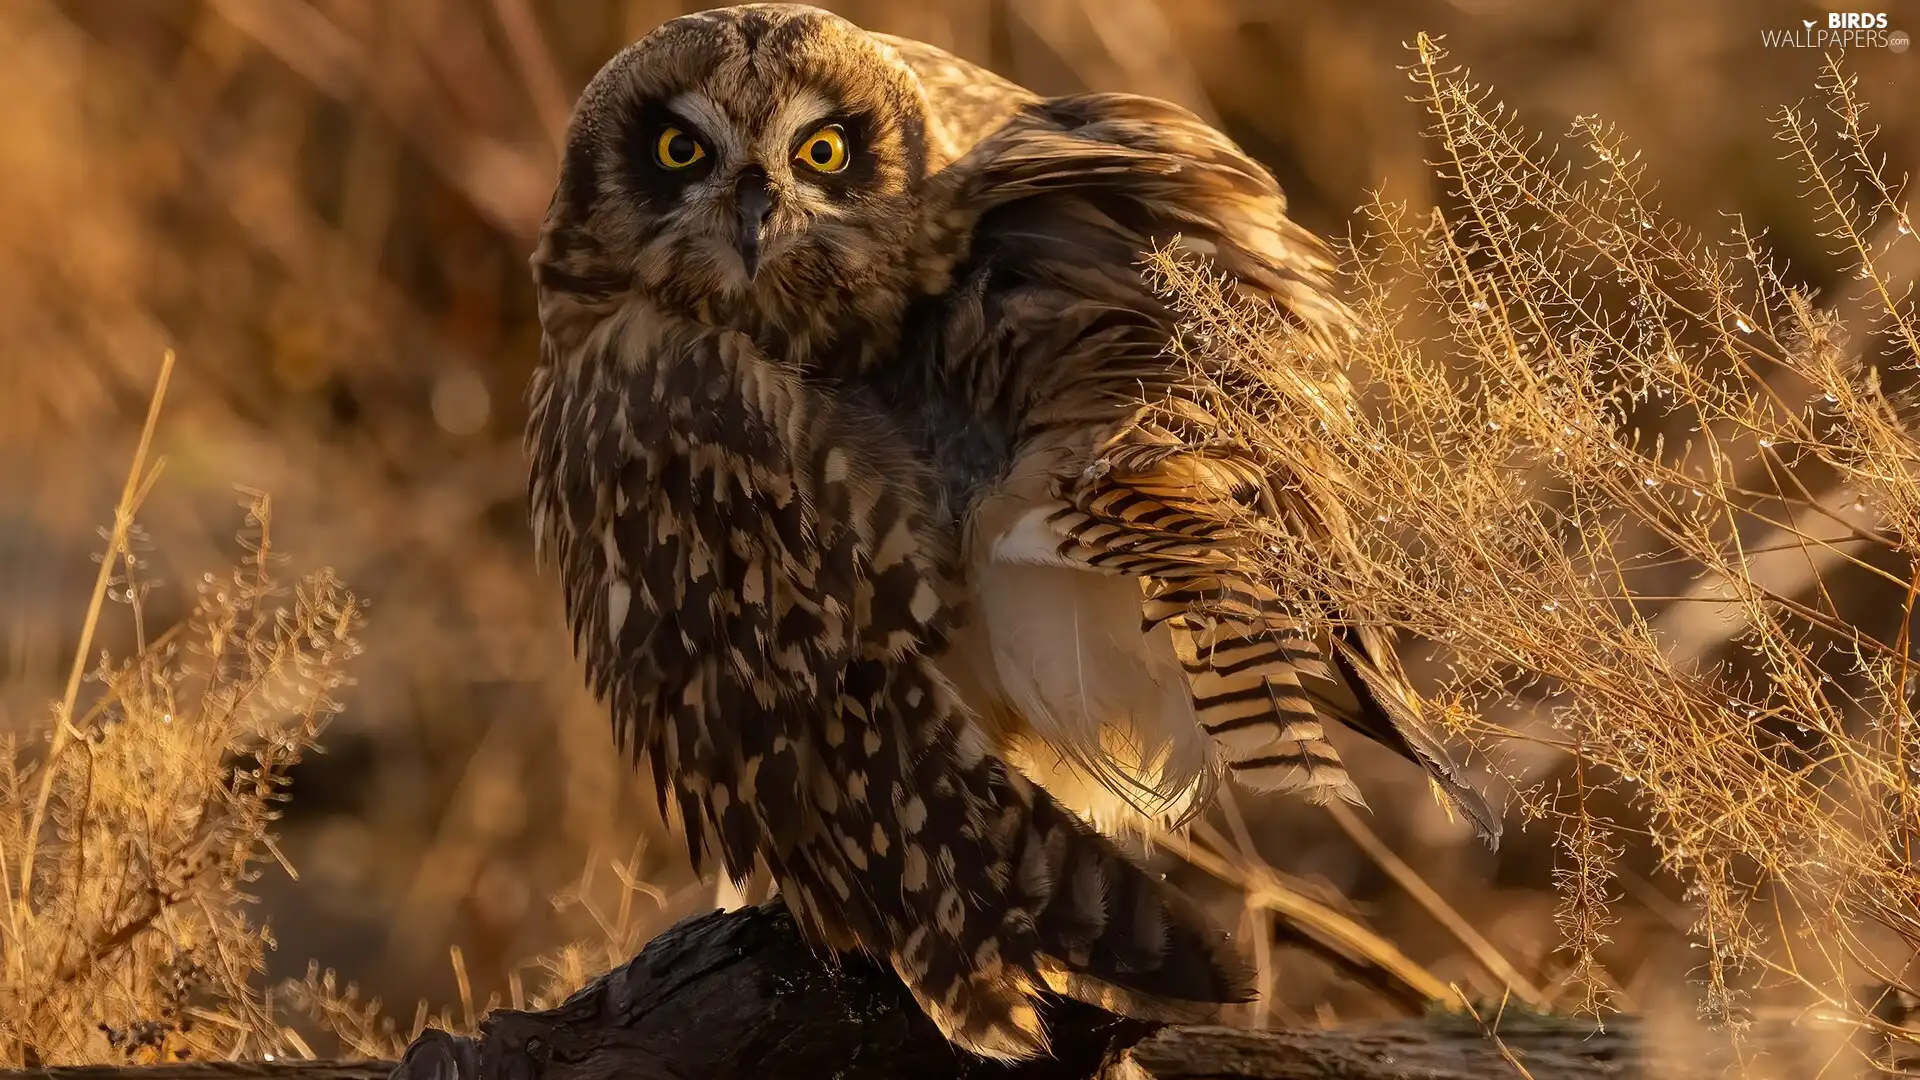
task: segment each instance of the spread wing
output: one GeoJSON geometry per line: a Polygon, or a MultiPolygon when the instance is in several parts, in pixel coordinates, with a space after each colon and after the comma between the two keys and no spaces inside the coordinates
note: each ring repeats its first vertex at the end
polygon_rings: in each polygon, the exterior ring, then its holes
{"type": "MultiPolygon", "coordinates": [[[[1341,526],[1336,513],[1305,498],[1220,422],[1167,344],[1185,329],[1140,275],[1143,251],[1174,243],[1206,257],[1245,295],[1259,297],[1336,349],[1349,316],[1333,292],[1324,247],[1285,216],[1284,200],[1268,173],[1192,114],[1162,101],[1110,94],[1053,99],[1031,106],[950,169],[957,204],[975,212],[970,257],[915,345],[940,380],[1007,425],[1015,459],[1005,478],[971,505],[966,564],[976,593],[989,599],[985,667],[998,672],[1003,706],[1036,741],[1069,744],[1068,757],[1101,758],[1108,751],[1086,734],[1122,724],[1142,751],[1129,765],[1180,760],[1183,735],[1196,722],[1211,740],[1211,760],[1248,787],[1363,801],[1324,730],[1329,720],[1352,727],[1421,764],[1490,841],[1498,836],[1497,818],[1427,731],[1383,629],[1314,630],[1288,611],[1261,579],[1246,523],[1251,515],[1285,521],[1291,534],[1337,558],[1346,546],[1325,541],[1341,526]],[[1184,676],[1190,706],[1093,715],[1070,687],[1116,674],[1089,670],[1086,660],[1115,629],[1063,626],[1055,657],[1038,659],[995,648],[992,639],[1025,620],[1057,618],[1057,596],[1047,610],[1006,602],[1013,568],[1038,565],[1089,591],[1115,575],[1137,583],[1139,620],[1126,633],[1164,637],[1184,676]]],[[[1142,811],[1162,811],[1169,793],[1205,787],[1161,766],[1147,780],[1153,799],[1115,789],[1142,811]]]]}

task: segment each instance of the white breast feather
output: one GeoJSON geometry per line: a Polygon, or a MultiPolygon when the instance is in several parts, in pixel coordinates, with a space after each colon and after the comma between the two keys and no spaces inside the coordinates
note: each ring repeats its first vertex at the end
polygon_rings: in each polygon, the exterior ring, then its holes
{"type": "Polygon", "coordinates": [[[1179,818],[1203,786],[1200,779],[1212,768],[1212,746],[1197,723],[1187,682],[1166,627],[1142,634],[1142,591],[1138,578],[1087,570],[1059,559],[1056,535],[1044,519],[1053,508],[1042,506],[1017,514],[997,537],[975,547],[971,568],[979,632],[971,636],[972,647],[988,654],[972,661],[996,696],[1023,719],[1028,736],[1010,757],[1064,803],[1104,829],[1149,830],[1157,821],[1179,818]]]}

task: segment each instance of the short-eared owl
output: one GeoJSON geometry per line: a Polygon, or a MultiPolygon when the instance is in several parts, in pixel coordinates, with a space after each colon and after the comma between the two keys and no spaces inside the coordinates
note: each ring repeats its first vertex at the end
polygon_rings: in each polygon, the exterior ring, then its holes
{"type": "Polygon", "coordinates": [[[544,338],[530,393],[531,510],[542,551],[560,566],[575,644],[624,744],[650,757],[663,805],[682,817],[694,860],[710,849],[736,879],[763,865],[816,945],[885,958],[951,1040],[982,1055],[1017,1060],[1047,1049],[1035,996],[1046,989],[1147,1018],[1198,1018],[1251,992],[1236,952],[1201,912],[1091,825],[1165,821],[1195,809],[1221,774],[1250,787],[1360,800],[1321,724],[1337,719],[1418,760],[1489,833],[1495,820],[1417,723],[1384,631],[1308,631],[1257,580],[1235,523],[1249,513],[1285,514],[1323,530],[1328,519],[1279,485],[1254,448],[1223,442],[1172,343],[1184,330],[1140,272],[1145,251],[1178,241],[1248,293],[1337,344],[1345,324],[1322,245],[1291,221],[1271,175],[1187,110],[1125,93],[1042,98],[930,46],[872,33],[805,5],[724,8],[671,20],[609,61],[580,98],[533,266],[544,338]]]}

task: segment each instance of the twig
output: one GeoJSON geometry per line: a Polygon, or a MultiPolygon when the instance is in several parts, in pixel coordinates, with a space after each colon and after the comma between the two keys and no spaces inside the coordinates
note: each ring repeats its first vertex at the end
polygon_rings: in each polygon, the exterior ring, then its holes
{"type": "Polygon", "coordinates": [[[1171,833],[1154,841],[1192,865],[1248,892],[1250,902],[1267,908],[1315,943],[1356,969],[1375,972],[1390,979],[1394,985],[1379,987],[1416,1008],[1451,999],[1447,985],[1404,954],[1397,946],[1353,920],[1291,888],[1272,873],[1238,868],[1226,859],[1171,833]]]}
{"type": "Polygon", "coordinates": [[[1522,975],[1491,942],[1482,935],[1410,866],[1385,844],[1371,828],[1343,803],[1331,802],[1325,807],[1340,828],[1402,889],[1469,950],[1484,968],[1529,1006],[1544,1010],[1550,1004],[1547,995],[1522,975]]]}
{"type": "MultiPolygon", "coordinates": [[[[1514,1052],[1500,1036],[1498,1030],[1499,1014],[1490,1025],[1482,1020],[1477,1010],[1465,994],[1458,986],[1452,987],[1457,999],[1475,1022],[1480,1024],[1486,1036],[1496,1047],[1504,1061],[1508,1064],[1525,1080],[1535,1080],[1533,1075],[1514,1052]]],[[[1501,1012],[1504,1013],[1504,999],[1501,1012]]]]}
{"type": "Polygon", "coordinates": [[[571,105],[551,52],[528,0],[493,0],[495,11],[538,119],[556,154],[563,150],[571,105]]]}
{"type": "Polygon", "coordinates": [[[51,742],[44,764],[30,822],[24,840],[17,904],[23,918],[30,923],[33,918],[31,892],[38,836],[43,826],[60,757],[74,734],[72,719],[80,685],[86,671],[86,661],[112,578],[115,561],[125,549],[139,500],[158,473],[158,464],[150,476],[144,470],[175,360],[173,350],[165,351],[143,429],[115,513],[114,523],[85,616],[51,742]]]}
{"type": "MultiPolygon", "coordinates": [[[[1272,936],[1267,925],[1267,910],[1255,903],[1253,893],[1243,895],[1243,927],[1251,930],[1252,944],[1261,993],[1252,1005],[1251,1016],[1254,1028],[1266,1028],[1271,1014],[1272,936]]],[[[1259,852],[1232,792],[1224,787],[1217,794],[1220,807],[1232,833],[1235,845],[1249,864],[1266,869],[1271,869],[1259,852]]]]}

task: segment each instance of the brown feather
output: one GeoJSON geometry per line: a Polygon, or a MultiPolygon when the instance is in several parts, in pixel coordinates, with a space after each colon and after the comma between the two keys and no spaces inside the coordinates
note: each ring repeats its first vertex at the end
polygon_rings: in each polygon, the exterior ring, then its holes
{"type": "Polygon", "coordinates": [[[1183,329],[1139,271],[1145,250],[1178,242],[1334,345],[1345,324],[1322,245],[1290,221],[1272,176],[1188,111],[1128,94],[1042,98],[923,44],[880,36],[805,5],[758,3],[672,19],[607,63],[581,96],[533,266],[544,336],[529,392],[530,511],[543,555],[559,569],[574,645],[623,745],[651,760],[662,809],[680,818],[695,865],[710,851],[734,878],[764,864],[812,941],[826,950],[858,949],[890,962],[948,1039],[987,1057],[1019,1060],[1047,1050],[1036,997],[1048,988],[1140,1016],[1192,1020],[1250,993],[1238,954],[1202,911],[1069,811],[1098,785],[1175,818],[1202,805],[1218,772],[1351,796],[1352,783],[1316,728],[1322,717],[1356,720],[1449,778],[1384,652],[1367,639],[1330,661],[1249,569],[1244,522],[1277,506],[1259,456],[1225,438],[1188,372],[1168,351],[1183,329]],[[850,146],[840,170],[817,171],[792,148],[831,128],[850,146]],[[651,150],[675,130],[703,150],[691,164],[670,165],[651,150]]]}
{"type": "Polygon", "coordinates": [[[1384,647],[1335,655],[1261,583],[1248,526],[1253,515],[1275,519],[1332,558],[1352,555],[1337,507],[1310,502],[1282,486],[1256,448],[1237,443],[1210,412],[1207,392],[1168,349],[1185,328],[1124,256],[1176,243],[1205,252],[1241,296],[1258,298],[1332,348],[1344,341],[1351,318],[1332,287],[1326,248],[1285,216],[1285,201],[1265,171],[1191,113],[1162,102],[1106,93],[1047,100],[1032,105],[955,165],[949,180],[972,213],[971,267],[963,267],[932,360],[949,379],[970,389],[983,414],[1004,422],[1016,445],[1009,477],[1044,472],[1052,479],[1045,492],[987,485],[980,504],[1011,498],[1019,512],[1002,512],[975,549],[1013,542],[1030,559],[1142,580],[1142,632],[1168,627],[1187,670],[1197,721],[1214,738],[1219,766],[1256,790],[1304,789],[1311,797],[1364,801],[1321,725],[1334,720],[1356,728],[1427,768],[1492,841],[1498,821],[1419,722],[1406,681],[1384,647]],[[964,284],[993,279],[1013,266],[1018,284],[975,300],[964,284]]]}

